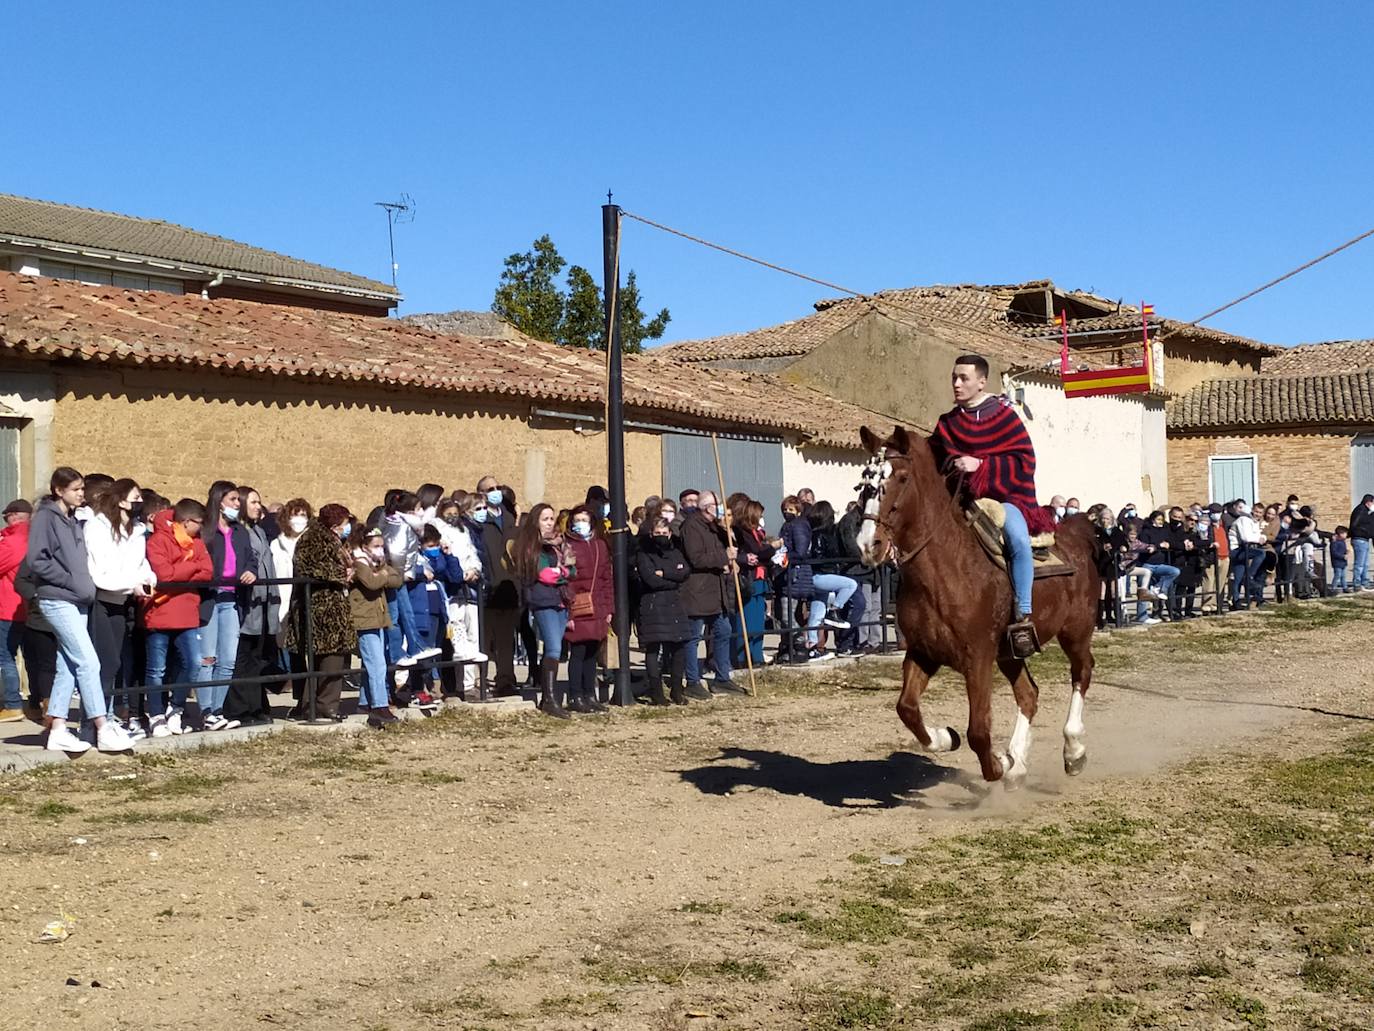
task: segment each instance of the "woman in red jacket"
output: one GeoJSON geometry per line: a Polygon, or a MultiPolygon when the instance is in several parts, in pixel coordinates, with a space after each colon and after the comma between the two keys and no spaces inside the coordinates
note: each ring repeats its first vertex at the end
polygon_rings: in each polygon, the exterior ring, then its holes
{"type": "Polygon", "coordinates": [[[190,694],[187,688],[174,691],[171,705],[164,709],[164,693],[159,689],[164,682],[169,651],[174,647],[180,661],[181,680],[196,679],[201,665],[200,626],[201,591],[196,588],[167,587],[163,584],[211,581],[214,567],[200,535],[207,515],[204,505],[192,499],[183,499],[173,508],[157,513],[153,519],[153,531],[147,542],[147,559],[157,578],[158,586],[144,608],[144,621],[147,629],[145,680],[150,733],[155,738],[190,732],[184,721],[184,708],[190,694]]]}
{"type": "Polygon", "coordinates": [[[568,550],[574,562],[568,583],[571,600],[565,637],[570,646],[568,692],[568,709],[581,713],[606,712],[607,708],[596,696],[598,652],[606,639],[614,611],[614,584],[610,554],[604,538],[603,519],[593,516],[585,504],[571,510],[569,522],[568,550]]]}

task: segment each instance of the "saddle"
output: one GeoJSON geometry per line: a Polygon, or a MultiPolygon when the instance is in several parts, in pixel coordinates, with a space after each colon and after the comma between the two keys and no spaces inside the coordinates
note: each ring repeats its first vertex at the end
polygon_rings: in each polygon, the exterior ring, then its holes
{"type": "MultiPolygon", "coordinates": [[[[979,542],[990,559],[999,568],[1007,572],[1007,562],[1003,529],[1005,516],[1001,503],[987,499],[976,499],[966,511],[966,516],[979,542]]],[[[1054,549],[1056,541],[1055,533],[1049,533],[1031,536],[1031,544],[1034,561],[1034,578],[1038,580],[1052,577],[1073,575],[1076,569],[1064,562],[1054,549]]]]}

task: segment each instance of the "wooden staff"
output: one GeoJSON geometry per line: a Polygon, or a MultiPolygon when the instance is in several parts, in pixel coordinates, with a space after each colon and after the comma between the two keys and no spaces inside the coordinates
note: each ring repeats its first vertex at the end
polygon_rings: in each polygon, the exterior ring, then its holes
{"type": "MultiPolygon", "coordinates": [[[[748,627],[745,617],[743,599],[738,577],[738,565],[732,561],[733,572],[732,577],[737,599],[737,608],[741,624],[745,659],[749,675],[750,695],[756,696],[755,672],[753,666],[748,627]]],[[[732,516],[726,503],[726,495],[717,436],[713,431],[711,436],[720,492],[718,504],[723,514],[722,522],[727,532],[727,541],[732,543],[732,516]]]]}

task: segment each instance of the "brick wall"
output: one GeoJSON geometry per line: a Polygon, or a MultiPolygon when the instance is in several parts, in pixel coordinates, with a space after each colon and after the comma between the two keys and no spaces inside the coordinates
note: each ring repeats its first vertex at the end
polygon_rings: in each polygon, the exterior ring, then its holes
{"type": "MultiPolygon", "coordinates": [[[[425,481],[471,490],[480,476],[489,473],[516,489],[522,508],[541,500],[564,505],[582,501],[587,485],[606,482],[606,436],[576,434],[566,422],[531,425],[527,405],[480,402],[480,407],[458,398],[351,385],[322,385],[228,376],[196,370],[179,373],[108,368],[97,371],[59,369],[53,435],[53,463],[133,478],[171,497],[204,497],[212,480],[223,477],[256,486],[269,501],[302,495],[316,505],[336,500],[365,516],[390,486],[413,488],[425,481]]],[[[660,436],[630,431],[626,435],[627,494],[631,505],[662,488],[660,436]]]]}
{"type": "Polygon", "coordinates": [[[1194,436],[1170,436],[1168,440],[1169,503],[1186,505],[1194,500],[1208,501],[1208,456],[1255,454],[1258,458],[1259,499],[1265,502],[1283,502],[1289,493],[1297,493],[1304,502],[1316,505],[1322,525],[1328,529],[1347,518],[1353,505],[1350,495],[1349,444],[1353,433],[1340,430],[1322,433],[1277,431],[1244,435],[1194,436]]]}

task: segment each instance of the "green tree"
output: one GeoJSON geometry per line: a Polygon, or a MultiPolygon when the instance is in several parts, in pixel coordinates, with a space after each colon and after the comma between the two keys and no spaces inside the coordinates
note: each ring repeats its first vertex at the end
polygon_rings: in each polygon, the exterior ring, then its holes
{"type": "Polygon", "coordinates": [[[663,307],[653,319],[646,322],[646,316],[640,305],[640,296],[635,272],[631,270],[618,293],[621,348],[624,353],[641,353],[644,339],[655,340],[662,337],[671,318],[669,310],[663,307]]]}
{"type": "Polygon", "coordinates": [[[566,346],[596,349],[604,349],[604,308],[601,293],[588,269],[575,265],[569,269],[567,278],[568,292],[564,305],[564,315],[558,339],[559,343],[566,346]]]}
{"type": "MultiPolygon", "coordinates": [[[[520,331],[534,338],[568,346],[598,350],[605,348],[603,295],[591,273],[583,266],[571,265],[566,276],[566,290],[556,280],[567,263],[547,234],[535,241],[531,251],[510,255],[505,261],[491,309],[520,331]]],[[[671,317],[666,307],[646,321],[635,273],[631,269],[618,293],[621,345],[624,353],[641,353],[644,341],[662,338],[671,317]]]]}
{"type": "Polygon", "coordinates": [[[565,300],[555,280],[566,264],[550,237],[546,234],[535,241],[531,251],[513,254],[506,258],[491,309],[520,331],[534,338],[547,341],[557,340],[564,313],[565,300]]]}

